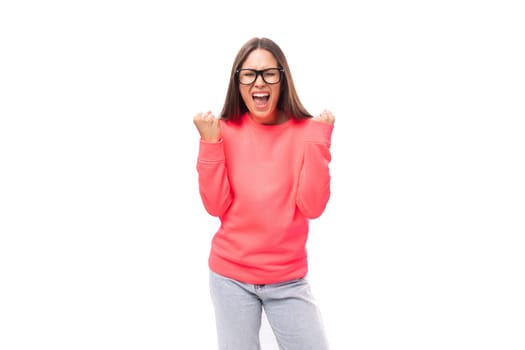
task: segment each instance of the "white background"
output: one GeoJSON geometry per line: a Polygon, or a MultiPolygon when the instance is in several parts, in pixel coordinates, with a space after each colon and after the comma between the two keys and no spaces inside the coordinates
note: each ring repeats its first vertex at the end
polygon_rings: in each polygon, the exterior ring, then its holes
{"type": "MultiPolygon", "coordinates": [[[[215,328],[208,290],[207,259],[211,238],[219,222],[205,213],[198,195],[195,166],[199,138],[191,119],[196,112],[210,110],[218,114],[224,100],[231,65],[238,49],[252,36],[268,36],[277,42],[287,55],[300,98],[313,115],[330,108],[337,117],[332,146],[332,198],[323,216],[312,222],[309,244],[311,281],[334,350],[395,349],[525,349],[525,185],[524,99],[525,95],[525,14],[516,1],[295,1],[99,1],[2,1],[0,8],[0,349],[29,349],[215,349],[215,328]]],[[[269,343],[267,328],[262,339],[269,343]]]]}

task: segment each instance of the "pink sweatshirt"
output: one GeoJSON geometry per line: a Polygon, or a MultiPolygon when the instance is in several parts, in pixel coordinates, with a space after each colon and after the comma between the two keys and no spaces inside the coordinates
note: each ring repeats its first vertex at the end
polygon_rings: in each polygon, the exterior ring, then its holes
{"type": "Polygon", "coordinates": [[[309,119],[299,121],[292,119],[280,125],[265,125],[254,122],[246,113],[239,124],[221,120],[221,141],[214,143],[200,141],[197,165],[200,194],[205,208],[209,214],[220,218],[221,225],[213,237],[209,260],[209,268],[216,273],[247,283],[256,284],[271,284],[304,277],[308,271],[306,245],[309,230],[308,220],[319,217],[324,210],[330,196],[330,179],[329,166],[331,155],[329,150],[333,125],[313,121],[309,119]]]}

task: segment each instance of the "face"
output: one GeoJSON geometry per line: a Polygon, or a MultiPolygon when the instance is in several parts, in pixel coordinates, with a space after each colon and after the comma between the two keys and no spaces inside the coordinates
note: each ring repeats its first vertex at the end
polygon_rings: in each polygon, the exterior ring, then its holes
{"type": "MultiPolygon", "coordinates": [[[[262,74],[258,74],[254,82],[248,85],[239,84],[241,96],[248,109],[251,118],[256,122],[263,124],[276,124],[282,122],[282,117],[277,109],[279,98],[281,83],[269,84],[264,81],[262,74]]],[[[277,61],[270,51],[263,49],[256,49],[249,54],[246,59],[241,68],[242,69],[264,70],[270,68],[278,68],[277,61]]],[[[271,81],[273,72],[270,71],[265,77],[267,81],[271,81]]],[[[253,76],[254,72],[248,72],[249,75],[253,76]]]]}

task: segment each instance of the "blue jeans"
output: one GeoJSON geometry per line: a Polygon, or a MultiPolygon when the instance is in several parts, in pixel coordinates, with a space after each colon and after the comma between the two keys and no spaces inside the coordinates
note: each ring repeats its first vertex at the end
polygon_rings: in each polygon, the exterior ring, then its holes
{"type": "Polygon", "coordinates": [[[308,281],[304,278],[281,283],[262,285],[248,284],[231,279],[210,271],[210,292],[215,311],[216,322],[219,350],[260,350],[259,332],[261,326],[262,308],[263,308],[281,350],[325,350],[329,349],[320,312],[313,298],[308,281]]]}

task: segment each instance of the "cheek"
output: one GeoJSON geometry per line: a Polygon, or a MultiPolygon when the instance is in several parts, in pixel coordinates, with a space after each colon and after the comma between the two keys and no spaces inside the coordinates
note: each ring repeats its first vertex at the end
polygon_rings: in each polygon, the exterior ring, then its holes
{"type": "Polygon", "coordinates": [[[251,99],[249,91],[246,89],[241,88],[240,91],[241,97],[245,103],[245,104],[249,103],[251,99]]]}
{"type": "Polygon", "coordinates": [[[276,87],[272,87],[272,96],[275,102],[277,102],[279,100],[280,96],[280,87],[278,86],[274,86],[276,87]]]}

